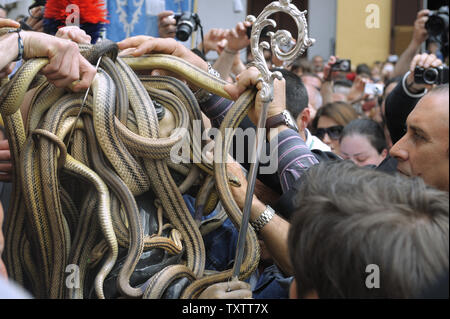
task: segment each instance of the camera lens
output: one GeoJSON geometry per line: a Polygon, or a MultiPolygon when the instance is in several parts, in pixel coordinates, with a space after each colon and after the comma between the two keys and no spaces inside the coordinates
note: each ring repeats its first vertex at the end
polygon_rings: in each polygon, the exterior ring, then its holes
{"type": "Polygon", "coordinates": [[[181,41],[187,41],[189,38],[192,32],[192,26],[189,24],[185,22],[181,22],[178,26],[177,28],[176,35],[177,39],[178,39],[181,41]]]}
{"type": "Polygon", "coordinates": [[[423,75],[424,82],[427,84],[434,84],[437,82],[439,73],[437,69],[433,68],[432,68],[425,70],[425,71],[423,75]]]}
{"type": "Polygon", "coordinates": [[[345,72],[346,71],[349,69],[349,65],[348,61],[342,61],[341,65],[340,67],[341,71],[345,72]]]}
{"type": "Polygon", "coordinates": [[[445,21],[439,16],[431,16],[427,22],[426,24],[426,28],[428,32],[431,36],[437,36],[441,34],[445,29],[445,21]]]}

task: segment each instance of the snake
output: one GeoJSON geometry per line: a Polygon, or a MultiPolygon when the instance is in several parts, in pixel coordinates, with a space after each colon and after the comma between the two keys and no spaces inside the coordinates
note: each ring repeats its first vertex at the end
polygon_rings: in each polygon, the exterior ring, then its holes
{"type": "MultiPolygon", "coordinates": [[[[157,100],[175,115],[177,127],[192,133],[194,119],[201,120],[201,112],[193,94],[182,82],[172,78],[153,77],[138,77],[133,71],[161,68],[171,71],[187,79],[190,83],[226,98],[231,98],[223,88],[226,83],[176,57],[158,54],[137,58],[117,58],[112,54],[103,58],[82,114],[82,121],[74,120],[82,102],[82,95],[57,88],[45,81],[35,81],[36,75],[49,61],[43,57],[26,61],[11,81],[0,89],[0,109],[10,143],[13,163],[13,198],[6,236],[5,259],[8,271],[13,278],[20,283],[30,281],[36,296],[55,298],[83,298],[83,289],[64,288],[65,266],[69,263],[80,265],[82,288],[91,269],[89,254],[83,252],[80,246],[95,247],[100,237],[107,245],[107,255],[95,277],[95,288],[98,298],[104,298],[102,283],[116,262],[118,242],[128,248],[127,260],[120,272],[118,283],[120,293],[127,297],[157,298],[176,278],[187,277],[191,283],[183,294],[183,298],[195,298],[210,284],[229,279],[230,271],[212,275],[205,271],[205,249],[199,227],[188,211],[181,194],[188,189],[200,174],[198,169],[214,178],[219,196],[228,216],[237,227],[240,222],[239,210],[231,194],[229,178],[223,166],[204,163],[201,159],[201,145],[191,145],[191,159],[197,156],[200,160],[190,170],[181,191],[171,176],[168,161],[170,151],[182,138],[181,130],[174,131],[170,137],[163,139],[158,136],[158,121],[151,98],[157,100]],[[129,279],[144,248],[163,247],[175,254],[181,251],[181,239],[185,247],[185,264],[167,267],[138,288],[130,287],[129,279]],[[169,239],[157,235],[144,238],[137,216],[134,197],[149,190],[153,190],[163,205],[165,214],[174,228],[169,239]],[[80,202],[70,198],[69,193],[58,183],[63,173],[87,180],[91,191],[83,191],[87,196],[80,202]],[[31,109],[24,124],[19,108],[25,94],[32,86],[36,86],[31,109]],[[127,222],[122,225],[112,213],[110,199],[113,195],[119,198],[127,222]],[[75,124],[80,132],[74,135],[72,149],[63,148],[69,128],[75,124]],[[22,237],[25,229],[32,230],[22,237]]],[[[240,278],[247,278],[256,267],[259,251],[255,233],[250,230],[247,240],[246,253],[240,278]]],[[[245,98],[237,100],[235,114],[240,114],[250,107],[254,94],[244,94],[245,98]]],[[[82,54],[93,64],[100,53],[96,46],[81,47],[82,54]]],[[[235,127],[242,116],[238,116],[227,124],[235,127]]]]}

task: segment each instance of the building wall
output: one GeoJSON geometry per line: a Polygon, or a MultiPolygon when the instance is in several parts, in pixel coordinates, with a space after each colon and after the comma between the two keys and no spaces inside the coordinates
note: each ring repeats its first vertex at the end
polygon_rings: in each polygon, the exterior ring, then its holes
{"type": "Polygon", "coordinates": [[[336,55],[340,58],[352,59],[352,66],[356,67],[357,64],[366,63],[370,65],[376,61],[385,61],[389,55],[390,47],[391,17],[392,0],[337,0],[336,55]],[[366,8],[370,5],[376,5],[379,9],[379,22],[378,26],[371,28],[369,27],[374,20],[370,19],[372,13],[366,12],[366,8]]]}
{"type": "Polygon", "coordinates": [[[307,53],[309,58],[311,58],[316,55],[321,55],[326,61],[329,56],[333,55],[335,51],[336,31],[336,14],[337,0],[314,0],[309,2],[309,6],[307,15],[309,31],[309,36],[316,40],[315,44],[309,48],[307,53]]]}
{"type": "MultiPolygon", "coordinates": [[[[198,0],[198,9],[197,11],[201,20],[205,33],[212,28],[234,28],[239,21],[244,21],[247,15],[247,0],[240,0],[242,5],[242,11],[238,13],[234,12],[234,0],[198,0]]],[[[213,59],[217,57],[213,52],[206,57],[213,59]]],[[[196,34],[200,37],[200,31],[196,34]]],[[[242,53],[244,58],[246,53],[242,53]]]]}

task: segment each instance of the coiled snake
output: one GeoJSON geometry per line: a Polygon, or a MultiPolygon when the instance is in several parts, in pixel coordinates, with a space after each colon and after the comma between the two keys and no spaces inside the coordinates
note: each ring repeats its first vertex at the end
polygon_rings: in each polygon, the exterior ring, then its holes
{"type": "MultiPolygon", "coordinates": [[[[121,296],[131,298],[161,298],[166,288],[178,278],[187,278],[190,283],[182,292],[181,298],[196,298],[208,285],[231,278],[231,270],[205,276],[205,248],[199,226],[190,213],[169,168],[171,148],[183,139],[183,132],[192,132],[193,120],[201,120],[201,112],[193,94],[182,81],[166,77],[138,77],[133,70],[166,69],[211,92],[229,98],[223,88],[226,83],[175,57],[158,54],[137,58],[117,58],[117,47],[106,41],[94,46],[79,46],[82,53],[92,64],[102,55],[102,61],[80,118],[76,118],[82,103],[82,95],[57,88],[37,74],[49,61],[45,58],[27,60],[10,81],[0,89],[0,109],[9,141],[13,166],[13,192],[5,226],[5,246],[4,259],[9,275],[38,298],[84,298],[92,284],[89,278],[95,278],[95,291],[98,298],[105,298],[103,283],[117,261],[119,247],[127,249],[127,255],[117,280],[117,287],[121,296]],[[130,278],[143,252],[158,247],[172,254],[184,254],[181,264],[167,266],[138,287],[131,287],[130,278]],[[168,238],[162,232],[162,221],[157,234],[144,234],[135,197],[150,190],[155,194],[161,204],[158,212],[167,218],[172,229],[168,238]],[[160,103],[175,116],[177,128],[170,137],[160,139],[158,119],[152,99],[160,103]],[[24,123],[20,110],[26,91],[35,88],[28,116],[24,123]],[[72,265],[78,266],[77,281],[69,281],[67,269],[72,265]],[[94,253],[103,250],[100,268],[93,266],[94,253]],[[68,149],[68,133],[74,125],[76,130],[68,149]]],[[[240,224],[240,211],[231,194],[225,158],[216,158],[214,165],[203,163],[188,166],[192,172],[181,188],[185,192],[199,176],[213,176],[220,200],[228,216],[237,228],[240,224]]],[[[249,91],[244,93],[227,116],[221,128],[224,138],[214,146],[217,150],[229,149],[231,136],[226,127],[236,127],[254,101],[255,92],[249,91]]],[[[256,268],[259,258],[259,246],[255,232],[250,228],[246,243],[246,256],[241,269],[241,279],[247,278],[256,268]]],[[[199,149],[191,145],[191,156],[198,155],[199,149]]]]}

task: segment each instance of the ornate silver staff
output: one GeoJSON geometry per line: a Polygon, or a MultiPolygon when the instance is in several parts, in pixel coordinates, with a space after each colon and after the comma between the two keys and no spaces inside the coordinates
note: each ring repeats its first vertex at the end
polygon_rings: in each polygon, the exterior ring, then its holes
{"type": "Polygon", "coordinates": [[[273,2],[266,7],[256,19],[254,16],[248,16],[246,20],[253,23],[251,35],[251,49],[254,59],[253,65],[260,71],[261,75],[262,89],[260,93],[263,103],[263,107],[260,116],[257,128],[257,134],[256,149],[253,153],[248,178],[248,183],[242,221],[239,233],[233,270],[232,280],[238,279],[243,258],[246,233],[248,226],[258,167],[262,149],[262,146],[265,141],[265,130],[268,108],[273,99],[274,91],[274,80],[283,78],[280,72],[271,72],[268,67],[265,60],[263,50],[272,48],[272,54],[282,61],[290,61],[303,54],[305,50],[316,41],[308,37],[307,22],[305,17],[306,11],[300,12],[295,5],[291,4],[291,0],[281,0],[273,2]],[[259,43],[261,33],[264,28],[268,26],[276,27],[276,22],[268,17],[277,12],[283,12],[291,16],[296,22],[298,30],[298,35],[296,45],[288,52],[283,52],[279,47],[288,45],[292,40],[292,36],[290,32],[286,30],[279,30],[275,33],[271,32],[267,33],[271,40],[271,47],[266,41],[259,43]]]}

